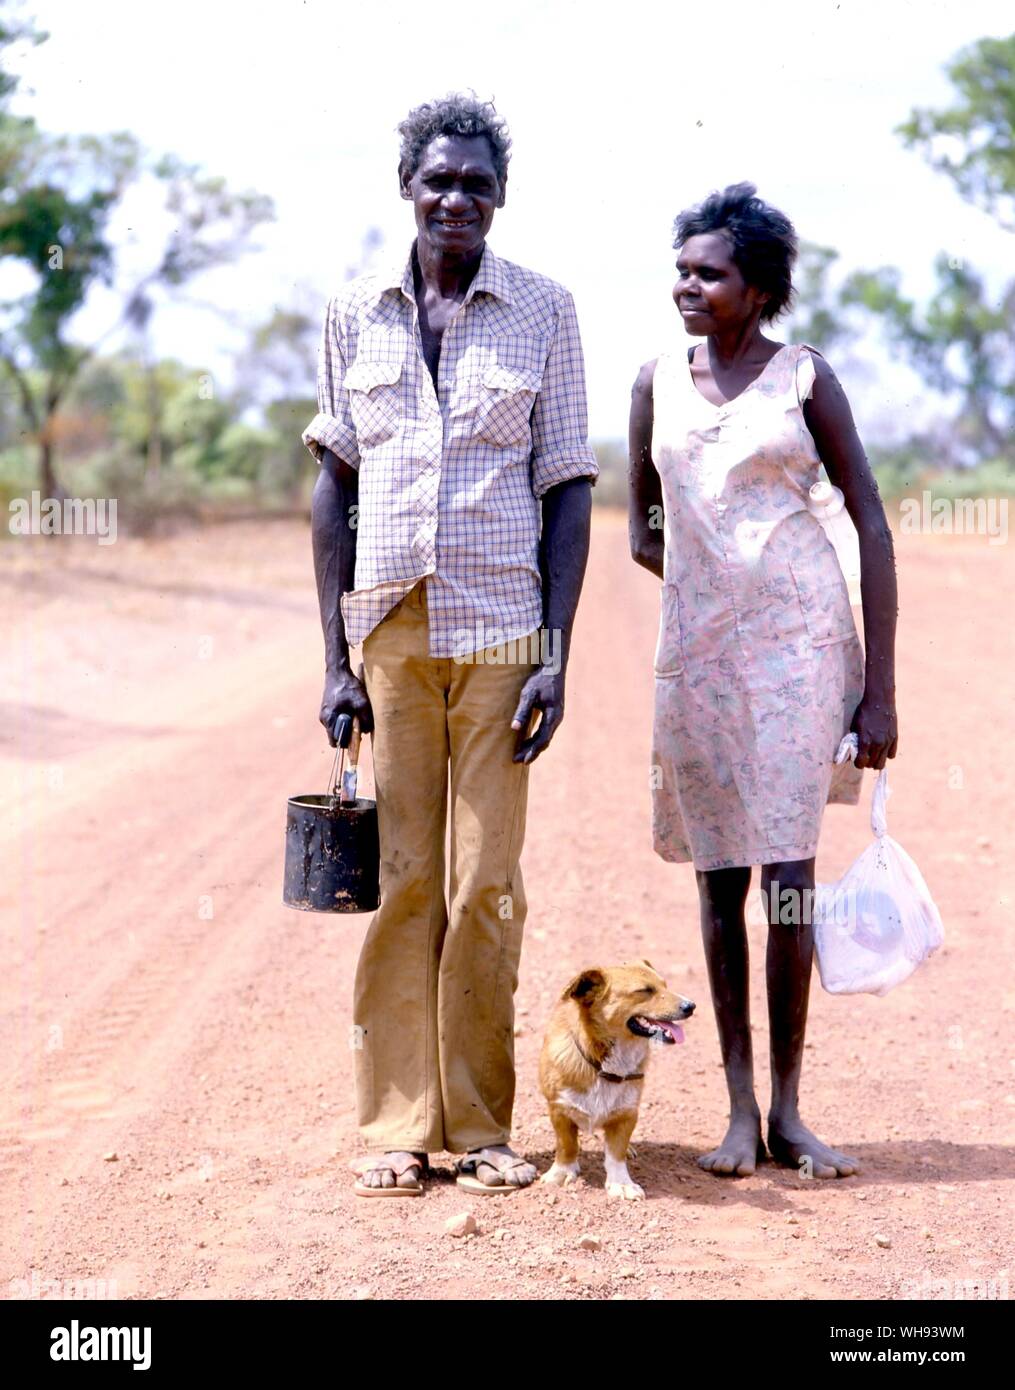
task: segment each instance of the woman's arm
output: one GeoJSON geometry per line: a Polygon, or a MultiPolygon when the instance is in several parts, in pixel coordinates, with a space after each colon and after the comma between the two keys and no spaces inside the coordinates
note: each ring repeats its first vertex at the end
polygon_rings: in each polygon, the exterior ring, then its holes
{"type": "Polygon", "coordinates": [[[804,403],[804,417],[831,482],[842,491],[847,511],[857,529],[861,564],[861,595],[866,653],[865,691],[851,726],[858,734],[857,766],[882,769],[887,758],[896,757],[898,735],[895,702],[895,637],[898,606],[894,552],[891,534],[877,486],[858,435],[846,395],[828,363],[816,351],[813,355],[816,375],[811,395],[804,403]]]}
{"type": "Polygon", "coordinates": [[[633,386],[629,431],[629,536],[632,559],[662,579],[664,572],[663,498],[660,480],[652,460],[653,406],[653,381],[656,362],[652,361],[642,367],[633,386]]]}

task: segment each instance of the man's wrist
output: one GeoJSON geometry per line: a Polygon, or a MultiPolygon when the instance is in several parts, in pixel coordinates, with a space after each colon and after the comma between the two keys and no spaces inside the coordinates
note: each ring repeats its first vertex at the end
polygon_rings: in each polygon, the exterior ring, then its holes
{"type": "Polygon", "coordinates": [[[566,671],[569,658],[571,638],[570,629],[553,622],[545,618],[539,630],[539,667],[554,674],[558,672],[562,674],[566,671]]]}

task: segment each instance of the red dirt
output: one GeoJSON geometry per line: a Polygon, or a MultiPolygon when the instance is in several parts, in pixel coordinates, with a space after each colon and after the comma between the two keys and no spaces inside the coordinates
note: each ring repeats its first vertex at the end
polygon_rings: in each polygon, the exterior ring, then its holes
{"type": "MultiPolygon", "coordinates": [[[[516,1147],[547,1168],[552,1137],[535,1084],[541,1029],[553,997],[578,967],[645,955],[700,1006],[682,1047],[656,1056],[647,1082],[632,1171],[650,1200],[619,1205],[604,1198],[600,1138],[584,1146],[585,1178],[578,1187],[482,1199],[455,1188],[447,1155],[427,1196],[413,1203],[355,1199],[346,1160],[359,1151],[347,1040],[353,970],[366,919],[295,914],[280,903],[285,798],[324,787],[332,758],[316,721],[321,655],[307,528],[294,522],[210,528],[156,541],[11,541],[2,550],[0,631],[7,656],[0,761],[3,920],[0,1289],[6,1297],[95,1279],[120,1298],[895,1298],[925,1280],[1007,1280],[1012,1257],[1015,1096],[1009,655],[1014,552],[978,536],[900,536],[899,744],[889,828],[920,864],[945,919],[945,947],[886,999],[827,997],[815,975],[801,1105],[820,1136],[861,1157],[864,1173],[848,1180],[810,1181],[766,1163],[751,1180],[715,1179],[694,1163],[725,1131],[725,1094],[699,936],[693,870],[660,862],[650,850],[648,768],[657,585],[628,561],[623,518],[599,513],[569,679],[567,717],[554,745],[533,769],[525,869],[530,909],[518,996],[516,1147]],[[443,1223],[464,1210],[475,1214],[482,1233],[453,1240],[443,1223]],[[600,1251],[578,1248],[584,1233],[600,1237],[600,1251]]],[[[858,808],[827,808],[818,878],[836,877],[868,842],[867,793],[858,808]]],[[[751,926],[756,1057],[762,1110],[768,1101],[762,926],[751,926]]]]}

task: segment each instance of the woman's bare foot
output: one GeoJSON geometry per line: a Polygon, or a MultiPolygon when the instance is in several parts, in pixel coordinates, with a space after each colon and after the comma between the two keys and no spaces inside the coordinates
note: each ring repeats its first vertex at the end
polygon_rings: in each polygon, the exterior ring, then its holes
{"type": "Polygon", "coordinates": [[[799,1115],[781,1116],[770,1112],[768,1119],[768,1148],[776,1162],[799,1170],[806,1167],[809,1176],[827,1178],[853,1175],[860,1170],[859,1160],[835,1150],[820,1141],[803,1123],[799,1115]]]}
{"type": "Polygon", "coordinates": [[[754,1174],[757,1163],[765,1158],[765,1147],[761,1137],[760,1112],[756,1110],[736,1112],[732,1115],[727,1133],[719,1146],[714,1150],[699,1157],[697,1161],[700,1167],[716,1175],[731,1176],[748,1176],[754,1174]]]}

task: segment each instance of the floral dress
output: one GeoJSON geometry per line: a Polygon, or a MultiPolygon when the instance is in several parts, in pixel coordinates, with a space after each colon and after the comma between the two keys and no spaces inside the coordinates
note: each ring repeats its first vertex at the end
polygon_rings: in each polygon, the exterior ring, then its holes
{"type": "Polygon", "coordinates": [[[864,662],[847,590],[833,547],[807,506],[808,489],[818,478],[820,460],[801,410],[816,377],[811,347],[783,345],[744,392],[719,407],[705,399],[693,382],[686,348],[662,353],[655,368],[652,454],[663,490],[665,553],[659,636],[656,652],[652,776],[654,850],[663,858],[703,870],[805,859],[815,855],[825,804],[858,802],[862,773],[849,762],[836,766],[833,759],[864,692],[864,662]]]}

